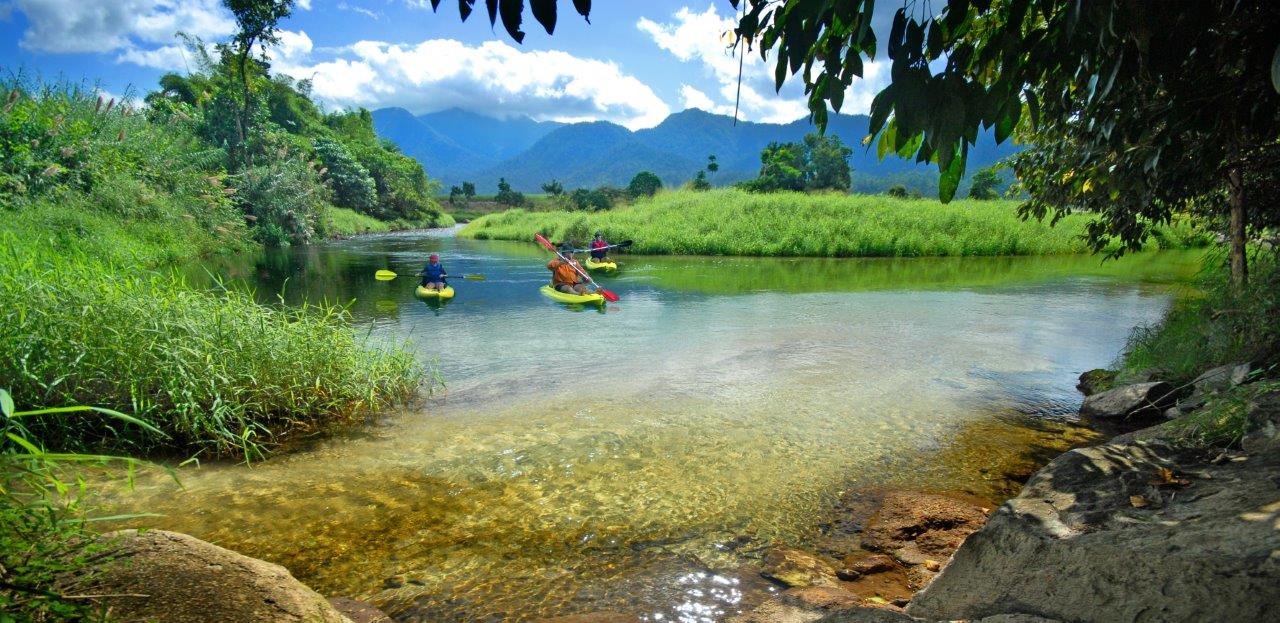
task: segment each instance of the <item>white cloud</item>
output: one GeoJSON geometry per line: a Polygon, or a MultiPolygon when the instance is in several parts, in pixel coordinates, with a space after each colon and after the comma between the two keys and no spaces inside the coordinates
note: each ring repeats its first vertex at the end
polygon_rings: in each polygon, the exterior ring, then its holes
{"type": "Polygon", "coordinates": [[[311,10],[312,6],[312,0],[297,0],[296,5],[299,9],[306,11],[311,10]]]}
{"type": "Polygon", "coordinates": [[[719,114],[733,114],[732,106],[724,105],[717,105],[707,94],[696,88],[687,84],[683,84],[680,91],[682,99],[682,104],[685,109],[694,108],[719,114]]]}
{"type": "MultiPolygon", "coordinates": [[[[733,15],[721,15],[712,3],[701,13],[686,7],[679,9],[669,23],[660,23],[643,17],[637,23],[637,28],[646,34],[661,48],[681,61],[701,65],[705,73],[719,85],[717,100],[694,88],[694,95],[682,87],[682,96],[688,106],[732,112],[734,102],[739,96],[739,57],[734,54],[732,33],[735,23],[733,15]]],[[[775,92],[772,60],[763,61],[758,53],[748,52],[741,65],[740,115],[747,120],[779,123],[792,121],[808,115],[807,101],[798,78],[790,79],[780,93],[775,92]]],[[[872,98],[887,82],[888,75],[884,63],[867,62],[864,79],[855,81],[846,94],[843,112],[866,113],[872,98]]]]}
{"type": "Polygon", "coordinates": [[[367,8],[351,5],[344,0],[337,5],[337,9],[359,13],[374,20],[378,20],[382,17],[381,13],[367,8]]]}
{"type": "Polygon", "coordinates": [[[454,40],[434,39],[410,45],[365,40],[337,50],[332,59],[309,62],[296,54],[301,45],[293,46],[294,56],[282,49],[272,53],[274,68],[296,78],[313,80],[313,95],[337,107],[367,107],[400,106],[419,113],[456,106],[495,116],[528,115],[535,118],[567,121],[605,119],[634,128],[651,127],[665,118],[671,110],[646,84],[625,73],[615,63],[578,57],[561,51],[522,51],[498,40],[471,46],[454,40]]]}
{"type": "Polygon", "coordinates": [[[234,21],[217,0],[14,0],[11,8],[26,15],[29,26],[19,42],[24,49],[40,52],[66,53],[87,52],[131,52],[156,44],[168,44],[174,42],[174,34],[180,30],[204,38],[222,37],[235,31],[234,21]]]}

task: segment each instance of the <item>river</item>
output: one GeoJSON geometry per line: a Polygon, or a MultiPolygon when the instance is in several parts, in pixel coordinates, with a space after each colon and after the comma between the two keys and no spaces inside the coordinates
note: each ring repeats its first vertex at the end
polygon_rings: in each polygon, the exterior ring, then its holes
{"type": "Polygon", "coordinates": [[[540,296],[547,256],[532,244],[463,240],[441,231],[372,236],[208,264],[194,272],[253,286],[263,302],[295,304],[305,299],[348,302],[355,321],[372,345],[401,344],[436,368],[445,385],[411,406],[364,427],[249,466],[212,463],[177,470],[183,488],[161,474],[145,473],[113,510],[162,513],[133,523],[177,530],[280,564],[323,594],[363,597],[407,621],[497,621],[605,610],[637,613],[656,621],[720,621],[769,590],[750,570],[761,549],[771,543],[803,545],[815,537],[842,491],[889,487],[965,492],[996,502],[1016,492],[1017,479],[1049,455],[1089,436],[1071,421],[1081,399],[1073,386],[1079,372],[1113,362],[1132,327],[1159,319],[1178,285],[1197,271],[1198,253],[1143,254],[1104,264],[1099,257],[870,259],[866,260],[624,257],[619,275],[601,280],[623,299],[602,309],[565,307],[540,296]],[[416,273],[428,252],[440,252],[458,296],[442,306],[413,298],[416,273]],[[403,276],[383,283],[372,278],[380,267],[403,276]]]}

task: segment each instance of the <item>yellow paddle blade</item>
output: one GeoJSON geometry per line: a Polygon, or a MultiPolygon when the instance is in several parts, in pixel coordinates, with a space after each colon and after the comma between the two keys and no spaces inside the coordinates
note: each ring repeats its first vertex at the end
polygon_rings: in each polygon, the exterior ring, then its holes
{"type": "Polygon", "coordinates": [[[383,269],[376,271],[375,275],[375,279],[380,281],[384,281],[391,280],[397,277],[396,273],[392,271],[383,269]]]}
{"type": "Polygon", "coordinates": [[[466,275],[463,279],[474,280],[484,280],[487,278],[483,275],[466,275]]]}

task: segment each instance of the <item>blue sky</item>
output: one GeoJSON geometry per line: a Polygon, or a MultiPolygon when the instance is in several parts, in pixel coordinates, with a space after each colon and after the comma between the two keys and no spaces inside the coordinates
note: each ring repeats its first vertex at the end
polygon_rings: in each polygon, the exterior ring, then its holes
{"type": "MultiPolygon", "coordinates": [[[[589,25],[574,12],[570,0],[562,0],[555,36],[548,36],[526,10],[524,44],[515,44],[499,25],[492,30],[482,7],[465,24],[459,20],[456,0],[443,0],[439,13],[432,13],[427,0],[297,0],[293,15],[282,23],[282,44],[269,51],[276,71],[313,82],[314,95],[328,108],[401,106],[419,114],[456,106],[494,116],[522,115],[563,121],[608,120],[634,128],[654,126],[670,113],[693,107],[731,115],[739,61],[727,52],[723,34],[732,27],[732,7],[727,0],[595,0],[589,25]]],[[[235,25],[218,0],[0,0],[0,67],[5,72],[22,71],[49,80],[61,78],[97,84],[110,94],[145,93],[167,71],[184,72],[190,61],[175,33],[181,30],[211,43],[227,39],[235,25]]],[[[773,91],[771,67],[753,53],[748,56],[743,75],[741,117],[755,121],[786,122],[807,115],[801,84],[789,83],[780,94],[773,91]]],[[[869,63],[866,79],[855,83],[846,96],[845,112],[865,112],[871,99],[888,78],[885,63],[869,63]]]]}

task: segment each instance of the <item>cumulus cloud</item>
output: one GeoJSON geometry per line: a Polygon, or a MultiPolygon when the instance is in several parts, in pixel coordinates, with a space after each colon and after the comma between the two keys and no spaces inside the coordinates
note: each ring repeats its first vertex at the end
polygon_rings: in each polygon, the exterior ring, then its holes
{"type": "Polygon", "coordinates": [[[671,109],[645,84],[611,62],[579,57],[561,51],[519,50],[501,41],[488,41],[475,46],[448,39],[427,40],[413,45],[364,40],[332,52],[332,58],[309,60],[301,50],[310,51],[310,40],[282,33],[282,46],[271,53],[275,69],[299,79],[312,79],[313,94],[327,103],[342,107],[369,107],[398,106],[420,113],[456,106],[495,116],[527,115],[537,119],[568,121],[606,119],[632,128],[653,127],[668,115],[671,109]]]}
{"type": "Polygon", "coordinates": [[[217,0],[14,0],[11,8],[26,15],[29,26],[19,42],[24,49],[39,52],[66,53],[89,52],[119,52],[131,58],[149,58],[151,62],[158,62],[163,55],[145,55],[144,50],[152,50],[155,44],[170,44],[179,30],[204,38],[223,37],[235,31],[234,21],[217,0]]]}
{"type": "MultiPolygon", "coordinates": [[[[738,89],[740,58],[734,54],[732,33],[735,23],[734,16],[720,14],[714,3],[701,12],[685,7],[678,10],[669,22],[657,22],[644,17],[637,21],[637,28],[651,38],[656,45],[682,62],[700,65],[706,75],[718,84],[716,98],[687,85],[681,90],[686,106],[732,113],[734,101],[739,96],[738,89]]],[[[763,62],[758,53],[747,53],[741,64],[740,116],[748,120],[779,123],[792,121],[808,115],[807,100],[798,79],[789,80],[780,93],[775,92],[772,60],[763,62]]],[[[843,112],[858,113],[867,111],[874,96],[888,81],[887,66],[881,62],[868,62],[866,66],[864,79],[856,81],[847,92],[843,112]]]]}

